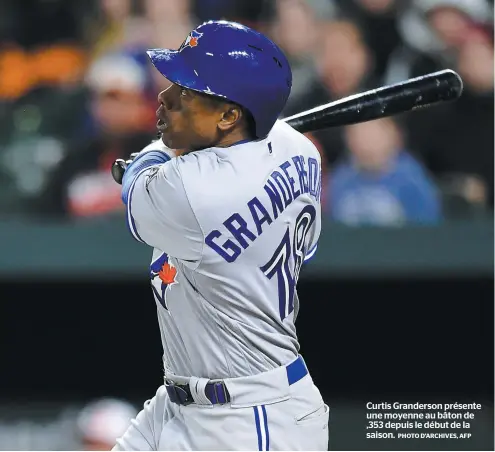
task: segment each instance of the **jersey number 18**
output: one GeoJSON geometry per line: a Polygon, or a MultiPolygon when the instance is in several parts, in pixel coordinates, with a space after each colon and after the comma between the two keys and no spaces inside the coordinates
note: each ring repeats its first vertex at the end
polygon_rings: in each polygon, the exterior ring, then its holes
{"type": "Polygon", "coordinates": [[[270,260],[263,266],[261,267],[261,271],[271,280],[274,275],[277,276],[279,303],[279,309],[281,320],[285,319],[294,309],[294,294],[301,267],[304,261],[307,251],[306,237],[316,217],[316,210],[311,204],[302,209],[296,220],[293,237],[291,237],[289,226],[287,229],[281,241],[270,260]]]}

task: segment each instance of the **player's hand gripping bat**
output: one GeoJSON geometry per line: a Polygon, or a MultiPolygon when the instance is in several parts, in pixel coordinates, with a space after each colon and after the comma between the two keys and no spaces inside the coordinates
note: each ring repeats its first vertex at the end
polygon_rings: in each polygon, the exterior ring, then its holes
{"type": "MultiPolygon", "coordinates": [[[[371,90],[340,99],[283,119],[286,122],[299,132],[304,133],[331,127],[345,126],[391,116],[449,101],[454,101],[461,96],[463,89],[463,83],[461,78],[455,71],[448,69],[425,75],[398,83],[371,90]]],[[[117,159],[112,168],[112,174],[115,181],[121,184],[123,175],[129,160],[117,159]]]]}

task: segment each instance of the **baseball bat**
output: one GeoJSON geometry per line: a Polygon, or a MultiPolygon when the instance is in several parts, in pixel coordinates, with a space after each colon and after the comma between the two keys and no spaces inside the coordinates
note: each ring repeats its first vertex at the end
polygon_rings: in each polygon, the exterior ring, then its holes
{"type": "MultiPolygon", "coordinates": [[[[391,116],[415,110],[458,99],[461,95],[463,90],[463,83],[461,78],[454,70],[446,69],[390,85],[349,96],[282,119],[299,132],[304,133],[311,132],[325,128],[345,126],[391,116]]],[[[115,181],[121,183],[126,164],[125,160],[119,159],[114,164],[112,168],[112,174],[115,181]]]]}
{"type": "Polygon", "coordinates": [[[391,116],[449,101],[453,101],[459,98],[463,90],[463,83],[461,78],[454,70],[446,69],[390,85],[349,96],[333,102],[328,103],[283,119],[287,123],[300,132],[304,133],[332,127],[345,126],[391,116]]]}

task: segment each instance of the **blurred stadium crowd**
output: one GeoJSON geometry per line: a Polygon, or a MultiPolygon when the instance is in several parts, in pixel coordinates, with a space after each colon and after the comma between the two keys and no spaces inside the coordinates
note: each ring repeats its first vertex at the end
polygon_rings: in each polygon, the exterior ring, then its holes
{"type": "Polygon", "coordinates": [[[223,18],[244,23],[270,35],[286,52],[293,65],[294,87],[284,115],[292,114],[338,98],[444,68],[456,69],[465,81],[465,95],[456,103],[351,127],[325,130],[310,135],[322,154],[326,172],[323,204],[327,217],[346,224],[396,226],[408,223],[436,224],[443,219],[472,218],[491,214],[493,203],[493,101],[494,65],[492,1],[482,0],[92,0],[2,0],[0,7],[0,207],[3,217],[19,216],[36,221],[73,220],[122,214],[119,189],[108,172],[113,160],[139,150],[155,138],[156,94],[168,85],[146,60],[144,50],[151,47],[178,47],[192,27],[206,20],[223,18]]]}

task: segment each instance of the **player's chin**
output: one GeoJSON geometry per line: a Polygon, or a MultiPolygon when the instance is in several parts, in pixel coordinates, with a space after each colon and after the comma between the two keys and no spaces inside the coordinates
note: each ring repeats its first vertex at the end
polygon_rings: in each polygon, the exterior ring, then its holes
{"type": "Polygon", "coordinates": [[[175,133],[171,131],[167,130],[166,132],[162,133],[161,138],[163,143],[170,149],[178,151],[182,151],[186,149],[191,149],[191,142],[189,138],[190,133],[189,132],[185,134],[181,133],[175,133]]]}
{"type": "Polygon", "coordinates": [[[170,149],[179,149],[180,147],[177,143],[178,140],[171,134],[166,132],[162,132],[161,135],[161,139],[165,146],[166,146],[170,149]]]}

